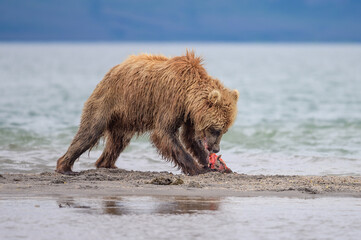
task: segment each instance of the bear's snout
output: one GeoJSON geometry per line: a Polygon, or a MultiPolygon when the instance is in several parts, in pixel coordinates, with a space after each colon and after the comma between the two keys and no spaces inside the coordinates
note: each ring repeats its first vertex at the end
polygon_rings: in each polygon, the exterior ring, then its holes
{"type": "Polygon", "coordinates": [[[218,153],[220,150],[220,146],[218,145],[214,145],[211,151],[211,152],[216,153],[218,153]]]}

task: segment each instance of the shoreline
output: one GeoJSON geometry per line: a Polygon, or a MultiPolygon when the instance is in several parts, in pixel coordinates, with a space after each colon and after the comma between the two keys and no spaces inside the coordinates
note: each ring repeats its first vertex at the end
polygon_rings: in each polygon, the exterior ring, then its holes
{"type": "Polygon", "coordinates": [[[250,175],[234,173],[224,174],[217,172],[212,172],[195,176],[188,176],[181,174],[174,174],[167,172],[152,172],[130,171],[119,169],[98,169],[82,171],[74,175],[64,175],[56,173],[45,172],[38,174],[0,174],[0,198],[19,198],[65,196],[82,197],[123,196],[177,196],[200,197],[280,197],[303,198],[334,197],[350,197],[361,198],[361,176],[322,176],[250,175]]]}

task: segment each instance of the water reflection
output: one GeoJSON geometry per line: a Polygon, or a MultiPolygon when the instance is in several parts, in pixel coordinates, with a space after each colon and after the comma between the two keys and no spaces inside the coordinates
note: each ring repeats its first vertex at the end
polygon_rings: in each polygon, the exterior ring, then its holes
{"type": "Polygon", "coordinates": [[[144,214],[189,214],[200,213],[210,211],[215,211],[219,210],[221,199],[216,197],[212,198],[176,196],[168,197],[163,196],[161,197],[106,197],[102,199],[94,200],[85,199],[63,198],[57,201],[59,208],[68,208],[81,209],[80,211],[92,214],[125,215],[144,214]]]}
{"type": "Polygon", "coordinates": [[[266,239],[276,240],[281,239],[360,239],[361,233],[361,203],[359,198],[335,197],[325,197],[312,199],[265,197],[236,197],[210,198],[174,197],[93,197],[89,198],[76,196],[70,198],[58,196],[48,197],[11,197],[1,196],[0,201],[0,239],[35,239],[39,240],[56,239],[84,239],[88,240],[105,239],[170,239],[174,240],[193,239],[266,239]]]}

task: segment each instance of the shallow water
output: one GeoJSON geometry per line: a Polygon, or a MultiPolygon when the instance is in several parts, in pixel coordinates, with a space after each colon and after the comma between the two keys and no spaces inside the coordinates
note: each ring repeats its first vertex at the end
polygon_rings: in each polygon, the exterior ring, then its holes
{"type": "Polygon", "coordinates": [[[0,239],[7,239],[118,239],[262,239],[361,239],[361,200],[357,198],[320,198],[310,199],[263,197],[239,198],[234,197],[220,198],[174,197],[124,197],[86,198],[80,198],[62,197],[21,199],[17,198],[0,198],[0,239]]]}
{"type": "MultiPolygon", "coordinates": [[[[240,93],[238,117],[234,126],[224,137],[221,147],[221,154],[226,162],[234,171],[248,174],[361,175],[361,44],[344,45],[314,44],[216,44],[193,43],[185,44],[159,43],[59,44],[55,43],[21,44],[0,43],[0,172],[31,172],[52,171],[55,167],[56,160],[65,152],[77,129],[83,104],[96,85],[111,67],[121,62],[130,54],[137,54],[142,52],[161,53],[167,56],[183,55],[185,48],[192,48],[205,57],[205,66],[210,74],[222,80],[226,86],[238,89],[240,93]]],[[[145,136],[132,142],[130,146],[120,157],[117,163],[118,167],[136,170],[164,170],[177,172],[170,164],[162,161],[145,136]]],[[[88,155],[84,154],[75,165],[75,170],[93,168],[94,163],[101,153],[102,145],[88,155]]]]}

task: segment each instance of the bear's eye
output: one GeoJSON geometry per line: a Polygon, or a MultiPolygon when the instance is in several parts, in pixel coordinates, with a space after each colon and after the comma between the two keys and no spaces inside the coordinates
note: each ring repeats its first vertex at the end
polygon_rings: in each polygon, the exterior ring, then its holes
{"type": "Polygon", "coordinates": [[[219,136],[221,133],[221,131],[217,129],[213,128],[210,128],[210,133],[213,135],[219,136]]]}

